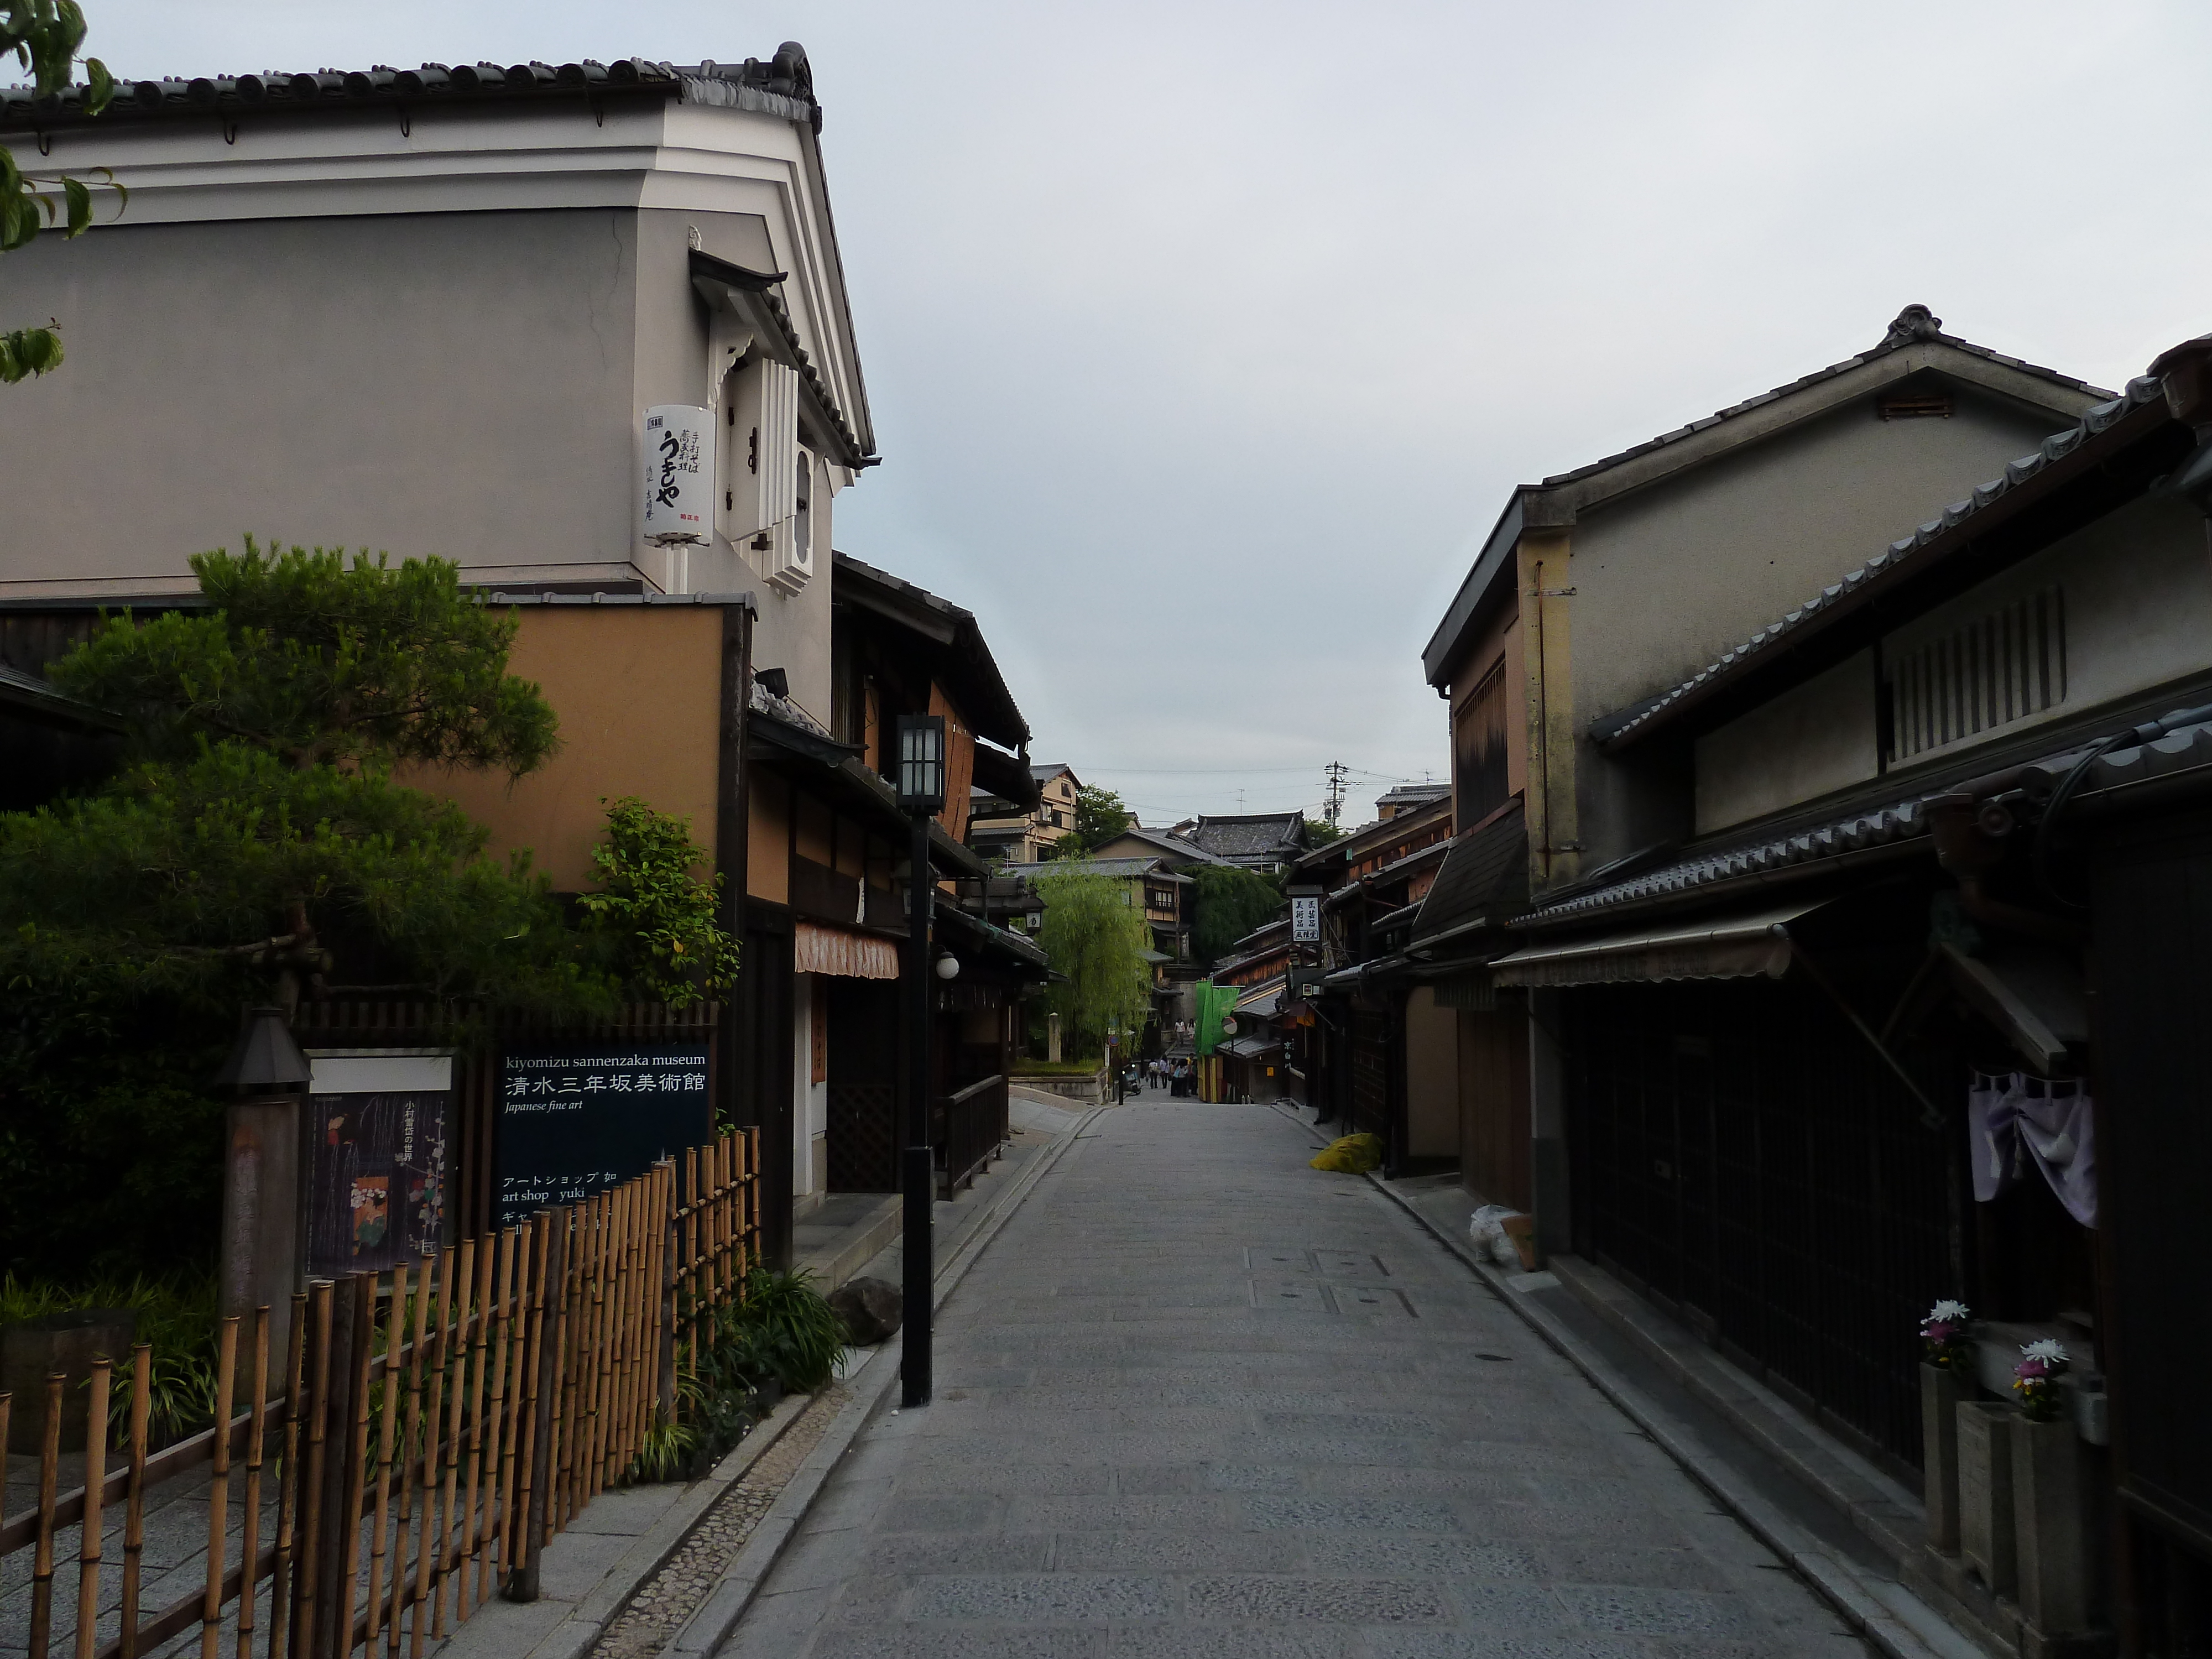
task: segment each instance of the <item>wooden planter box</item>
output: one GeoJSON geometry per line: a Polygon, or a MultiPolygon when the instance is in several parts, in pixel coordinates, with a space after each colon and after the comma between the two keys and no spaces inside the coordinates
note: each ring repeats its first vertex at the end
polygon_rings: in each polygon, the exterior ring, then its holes
{"type": "Polygon", "coordinates": [[[2011,1474],[2019,1604],[2031,1622],[2046,1637],[2081,1632],[2088,1627],[2090,1565],[2083,1505],[2081,1448],[2075,1425],[2069,1418],[2038,1424],[2016,1414],[2009,1425],[2011,1474]]]}
{"type": "Polygon", "coordinates": [[[2014,1407],[2004,1402],[1972,1400],[1959,1401],[1955,1414],[1958,1479],[1960,1554],[1992,1593],[2010,1597],[2016,1589],[2015,1511],[2009,1422],[2018,1415],[2014,1407]]]}
{"type": "Polygon", "coordinates": [[[1962,1392],[1958,1376],[1948,1369],[1924,1363],[1920,1366],[1923,1449],[1923,1493],[1928,1543],[1946,1555],[1956,1555],[1960,1549],[1960,1494],[1958,1413],[1962,1392]]]}

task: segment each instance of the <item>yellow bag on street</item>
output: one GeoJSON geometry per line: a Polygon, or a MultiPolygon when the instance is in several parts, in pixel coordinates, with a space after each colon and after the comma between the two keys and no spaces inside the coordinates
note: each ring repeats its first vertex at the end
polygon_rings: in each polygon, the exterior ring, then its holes
{"type": "Polygon", "coordinates": [[[1378,1168],[1382,1160],[1382,1146],[1378,1136],[1363,1132],[1337,1139],[1310,1161],[1310,1167],[1318,1170],[1350,1173],[1361,1173],[1378,1168]]]}

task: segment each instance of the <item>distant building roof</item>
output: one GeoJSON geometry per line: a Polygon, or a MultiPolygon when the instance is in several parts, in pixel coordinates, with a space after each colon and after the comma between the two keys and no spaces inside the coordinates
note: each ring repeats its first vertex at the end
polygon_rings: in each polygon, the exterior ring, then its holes
{"type": "Polygon", "coordinates": [[[1081,788],[1080,780],[1073,775],[1071,767],[1064,763],[1032,763],[1030,769],[1032,777],[1039,785],[1065,774],[1081,788]]]}
{"type": "Polygon", "coordinates": [[[1142,843],[1156,847],[1170,861],[1182,865],[1215,865],[1229,863],[1229,860],[1216,855],[1187,837],[1169,830],[1142,828],[1133,823],[1101,844],[1109,847],[1126,839],[1134,839],[1142,843]]]}
{"type": "Polygon", "coordinates": [[[1164,858],[1068,859],[1022,862],[1008,861],[997,872],[1005,877],[1029,878],[1060,873],[1091,873],[1118,878],[1158,876],[1179,881],[1184,879],[1164,869],[1164,858]]]}
{"type": "Polygon", "coordinates": [[[1224,816],[1200,816],[1188,838],[1204,850],[1230,862],[1285,862],[1301,853],[1304,817],[1301,811],[1285,814],[1224,816]]]}
{"type": "Polygon", "coordinates": [[[1407,783],[1397,785],[1376,799],[1378,815],[1386,807],[1401,809],[1429,803],[1449,796],[1452,786],[1448,782],[1425,782],[1419,784],[1407,783]]]}
{"type": "Polygon", "coordinates": [[[973,613],[909,582],[840,550],[832,550],[833,594],[839,602],[854,605],[902,628],[921,641],[924,659],[957,702],[975,734],[1008,750],[1026,748],[1030,731],[1003,678],[973,613]]]}

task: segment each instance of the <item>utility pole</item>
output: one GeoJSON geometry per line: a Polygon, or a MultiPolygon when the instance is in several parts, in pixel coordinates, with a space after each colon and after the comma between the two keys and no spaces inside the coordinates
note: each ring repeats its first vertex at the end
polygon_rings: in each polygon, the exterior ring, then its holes
{"type": "Polygon", "coordinates": [[[1323,816],[1331,827],[1338,826],[1346,788],[1348,767],[1341,762],[1332,762],[1326,766],[1327,792],[1323,816]]]}

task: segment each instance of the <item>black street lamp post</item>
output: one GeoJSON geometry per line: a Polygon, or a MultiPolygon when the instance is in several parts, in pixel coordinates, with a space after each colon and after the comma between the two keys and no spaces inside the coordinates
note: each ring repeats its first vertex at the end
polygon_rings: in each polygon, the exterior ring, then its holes
{"type": "Polygon", "coordinates": [[[908,1093],[903,1158],[903,1297],[901,1373],[902,1405],[908,1407],[927,1404],[932,1395],[933,1165],[930,1132],[931,921],[934,887],[929,860],[928,825],[946,802],[945,720],[939,715],[902,715],[897,721],[897,799],[909,817],[912,832],[908,891],[910,937],[903,975],[908,1008],[908,1093]]]}

